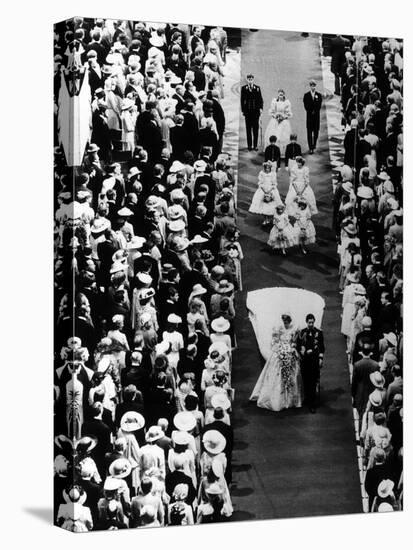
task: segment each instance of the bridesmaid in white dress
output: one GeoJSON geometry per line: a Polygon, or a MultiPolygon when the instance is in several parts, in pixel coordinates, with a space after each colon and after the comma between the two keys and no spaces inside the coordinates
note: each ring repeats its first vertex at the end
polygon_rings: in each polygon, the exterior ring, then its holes
{"type": "Polygon", "coordinates": [[[296,157],[296,166],[291,167],[290,178],[290,185],[285,202],[288,214],[294,216],[296,209],[296,198],[303,198],[307,201],[311,215],[314,215],[318,213],[315,196],[310,184],[309,177],[309,169],[305,165],[305,161],[303,157],[296,157]]]}
{"type": "Polygon", "coordinates": [[[274,134],[277,138],[277,144],[280,149],[281,157],[285,157],[285,149],[290,139],[291,131],[291,125],[289,119],[292,118],[291,102],[286,98],[284,90],[280,89],[279,88],[277,97],[272,100],[269,113],[272,117],[269,122],[265,134],[265,139],[264,148],[270,144],[270,137],[274,134]]]}
{"type": "Polygon", "coordinates": [[[302,382],[299,356],[295,346],[299,333],[298,328],[293,324],[290,313],[284,313],[281,317],[282,323],[272,329],[271,353],[263,369],[249,400],[257,401],[257,407],[278,411],[283,409],[302,406],[302,382]]]}

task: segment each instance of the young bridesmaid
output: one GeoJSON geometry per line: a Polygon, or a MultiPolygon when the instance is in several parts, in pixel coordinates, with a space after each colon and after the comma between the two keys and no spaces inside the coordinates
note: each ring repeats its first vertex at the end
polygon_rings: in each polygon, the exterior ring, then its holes
{"type": "Polygon", "coordinates": [[[273,225],[267,243],[273,250],[281,250],[283,255],[286,255],[286,249],[293,247],[296,243],[296,237],[288,216],[285,210],[284,204],[277,205],[273,220],[273,225]]]}
{"type": "Polygon", "coordinates": [[[316,233],[314,225],[311,219],[311,213],[307,201],[302,198],[297,198],[297,209],[295,214],[296,222],[295,224],[297,243],[300,247],[303,254],[307,254],[306,245],[316,243],[316,233]]]}
{"type": "Polygon", "coordinates": [[[262,225],[266,226],[271,224],[271,220],[274,215],[276,206],[282,203],[277,186],[277,177],[276,172],[272,171],[272,163],[267,161],[263,163],[263,167],[258,176],[258,188],[253,197],[249,210],[252,213],[265,215],[262,225]]]}

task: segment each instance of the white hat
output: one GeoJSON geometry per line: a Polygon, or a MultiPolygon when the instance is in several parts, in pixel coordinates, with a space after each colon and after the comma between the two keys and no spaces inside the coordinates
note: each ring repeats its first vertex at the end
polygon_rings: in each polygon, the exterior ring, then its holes
{"type": "Polygon", "coordinates": [[[204,288],[200,283],[196,283],[193,287],[191,292],[189,296],[193,297],[206,294],[207,293],[207,289],[204,288]]]}
{"type": "Polygon", "coordinates": [[[384,479],[379,485],[377,491],[378,496],[381,498],[385,498],[389,496],[392,492],[394,487],[394,483],[393,481],[389,479],[384,479]]]}
{"type": "Polygon", "coordinates": [[[155,291],[154,288],[151,287],[149,288],[142,289],[139,295],[139,299],[142,300],[140,299],[144,300],[152,297],[155,295],[155,291]]]}
{"type": "Polygon", "coordinates": [[[173,324],[181,324],[182,322],[182,318],[179,316],[173,313],[170,313],[167,318],[167,322],[173,324]]]}
{"type": "Polygon", "coordinates": [[[381,392],[377,389],[376,388],[369,396],[369,400],[370,404],[374,407],[380,407],[382,404],[383,400],[381,392]]]}
{"type": "Polygon", "coordinates": [[[215,482],[205,489],[206,493],[212,495],[221,495],[223,492],[223,490],[221,486],[216,482],[215,482]]]}
{"type": "Polygon", "coordinates": [[[198,234],[190,241],[193,244],[202,244],[208,242],[208,239],[198,234]]]}
{"type": "Polygon", "coordinates": [[[378,388],[382,389],[384,387],[385,381],[384,377],[383,376],[380,372],[376,371],[373,371],[369,376],[370,380],[375,387],[378,388]]]}
{"type": "Polygon", "coordinates": [[[122,479],[127,477],[131,472],[132,468],[131,464],[127,458],[120,458],[115,460],[110,464],[109,468],[109,472],[111,476],[117,479],[122,479]]]}
{"type": "Polygon", "coordinates": [[[143,284],[147,285],[151,284],[153,279],[152,278],[149,274],[141,272],[138,272],[136,276],[137,279],[143,284]]]}
{"type": "Polygon", "coordinates": [[[159,205],[160,204],[159,197],[158,197],[154,195],[151,195],[146,199],[145,204],[146,207],[157,208],[159,205]]]}
{"type": "Polygon", "coordinates": [[[121,108],[121,110],[127,110],[134,106],[134,102],[132,99],[128,98],[124,98],[122,101],[121,108]]]}
{"type": "MultiPolygon", "coordinates": [[[[170,196],[171,200],[182,199],[183,199],[185,198],[185,194],[181,188],[176,188],[171,191],[170,196]]],[[[174,205],[172,206],[176,206],[178,205],[174,205]]]]}
{"type": "Polygon", "coordinates": [[[395,199],[391,197],[387,200],[387,205],[389,206],[392,211],[397,210],[399,207],[399,202],[395,199]]]}
{"type": "Polygon", "coordinates": [[[180,219],[175,220],[171,221],[170,220],[168,227],[171,232],[179,232],[184,230],[185,228],[185,224],[184,220],[180,219]]]}
{"type": "Polygon", "coordinates": [[[377,511],[381,513],[382,512],[393,512],[394,510],[393,506],[390,503],[386,502],[382,502],[378,507],[377,511]]]}
{"type": "Polygon", "coordinates": [[[377,176],[379,180],[385,181],[390,179],[390,176],[385,171],[381,171],[377,176]]]}
{"type": "Polygon", "coordinates": [[[95,218],[91,227],[91,233],[99,233],[104,231],[110,228],[111,226],[110,221],[107,219],[103,217],[98,217],[100,218],[95,218]]]}
{"type": "Polygon", "coordinates": [[[175,205],[171,205],[168,209],[168,216],[171,221],[172,221],[185,216],[186,211],[183,207],[177,204],[173,204],[175,205]]]}
{"type": "Polygon", "coordinates": [[[175,160],[170,167],[169,172],[172,173],[176,173],[185,169],[185,165],[182,162],[175,160]]]}
{"type": "Polygon", "coordinates": [[[205,161],[201,160],[197,160],[194,164],[194,168],[196,171],[203,172],[206,170],[207,164],[205,161]]]}
{"type": "Polygon", "coordinates": [[[119,260],[120,261],[115,261],[112,265],[111,269],[110,270],[110,274],[113,274],[119,272],[124,271],[128,268],[127,264],[119,260]]]}
{"type": "Polygon", "coordinates": [[[145,418],[139,413],[135,411],[128,411],[122,416],[120,424],[122,431],[127,432],[133,432],[139,430],[145,426],[145,418]]]}
{"type": "Polygon", "coordinates": [[[121,482],[120,479],[108,476],[105,481],[104,484],[103,489],[106,491],[112,491],[119,490],[121,486],[121,482]]]}
{"type": "Polygon", "coordinates": [[[164,42],[162,38],[158,33],[154,32],[153,32],[149,40],[149,43],[153,46],[157,48],[162,47],[164,44],[164,42]]]}
{"type": "Polygon", "coordinates": [[[133,236],[130,242],[127,243],[127,249],[130,250],[137,250],[141,248],[146,241],[146,239],[142,237],[138,236],[133,236]]]}
{"type": "Polygon", "coordinates": [[[212,396],[211,400],[211,404],[214,409],[220,407],[225,410],[227,410],[231,408],[231,403],[229,399],[225,393],[217,393],[212,396]]]}
{"type": "Polygon", "coordinates": [[[353,186],[351,182],[349,181],[345,181],[342,185],[342,189],[348,193],[352,192],[353,190],[353,186]]]}
{"type": "Polygon", "coordinates": [[[92,460],[86,459],[88,460],[82,460],[80,463],[80,475],[82,479],[87,480],[91,480],[95,472],[95,468],[92,460]]]}
{"type": "Polygon", "coordinates": [[[186,238],[178,238],[180,239],[176,239],[174,245],[174,251],[178,253],[181,252],[185,251],[188,248],[189,244],[189,240],[186,238]]]}
{"type": "Polygon", "coordinates": [[[185,445],[189,444],[190,440],[190,438],[188,432],[186,431],[177,430],[172,432],[172,440],[175,445],[185,445]]]}
{"type": "Polygon", "coordinates": [[[222,452],[225,448],[226,444],[226,440],[224,436],[220,432],[216,430],[207,430],[204,435],[202,441],[207,452],[214,454],[218,454],[222,452]]]}
{"type": "Polygon", "coordinates": [[[78,519],[77,514],[78,508],[73,505],[76,504],[83,505],[87,498],[87,493],[84,491],[80,492],[78,487],[76,486],[69,490],[65,489],[63,491],[63,497],[65,502],[72,505],[72,519],[78,519]]]}
{"type": "Polygon", "coordinates": [[[173,422],[177,430],[188,432],[195,428],[196,424],[195,418],[191,412],[187,411],[179,412],[174,416],[173,422]]]}
{"type": "Polygon", "coordinates": [[[117,215],[123,217],[128,217],[132,215],[133,215],[133,213],[129,208],[125,207],[124,207],[119,210],[118,209],[117,215]]]}
{"type": "Polygon", "coordinates": [[[165,435],[164,434],[163,430],[158,426],[151,426],[148,430],[145,436],[145,440],[148,442],[152,442],[156,441],[165,435]]]}
{"type": "Polygon", "coordinates": [[[128,176],[134,176],[138,174],[142,173],[140,169],[136,166],[132,166],[129,170],[128,174],[130,175],[128,176]]]}
{"type": "Polygon", "coordinates": [[[397,346],[397,337],[394,332],[390,332],[388,333],[384,333],[384,336],[387,341],[393,346],[397,346]]]}
{"type": "Polygon", "coordinates": [[[216,332],[225,332],[230,328],[230,324],[228,320],[221,316],[215,319],[211,322],[211,328],[216,332]]]}

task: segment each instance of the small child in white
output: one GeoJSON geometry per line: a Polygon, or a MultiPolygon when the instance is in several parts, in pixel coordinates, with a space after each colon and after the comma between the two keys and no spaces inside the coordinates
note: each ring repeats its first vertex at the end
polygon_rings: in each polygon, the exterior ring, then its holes
{"type": "Polygon", "coordinates": [[[311,213],[307,201],[301,197],[296,199],[297,207],[295,214],[296,221],[295,226],[297,243],[300,247],[303,254],[307,254],[306,245],[316,243],[316,234],[314,225],[311,219],[311,213]]]}
{"type": "Polygon", "coordinates": [[[258,176],[258,188],[254,194],[249,210],[252,213],[264,215],[264,220],[262,224],[264,226],[270,225],[275,212],[276,206],[282,204],[282,202],[278,190],[276,171],[272,171],[272,163],[267,161],[263,163],[263,167],[258,176]]]}
{"type": "Polygon", "coordinates": [[[296,237],[294,229],[291,224],[287,215],[284,204],[281,204],[276,207],[276,211],[273,218],[273,225],[267,243],[273,250],[281,249],[283,255],[286,255],[286,249],[290,248],[296,245],[296,237]]]}

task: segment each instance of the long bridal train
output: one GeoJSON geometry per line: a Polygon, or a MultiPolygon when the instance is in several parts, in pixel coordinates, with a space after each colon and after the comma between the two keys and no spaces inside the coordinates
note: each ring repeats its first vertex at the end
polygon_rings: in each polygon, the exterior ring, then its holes
{"type": "Polygon", "coordinates": [[[325,303],[319,294],[300,289],[278,287],[259,290],[248,293],[247,304],[250,319],[254,329],[260,351],[266,362],[252,393],[250,399],[257,402],[257,407],[278,411],[285,408],[298,407],[302,406],[302,384],[300,368],[300,360],[296,345],[300,330],[306,326],[305,318],[308,313],[313,313],[315,317],[317,326],[321,326],[325,303]]]}

